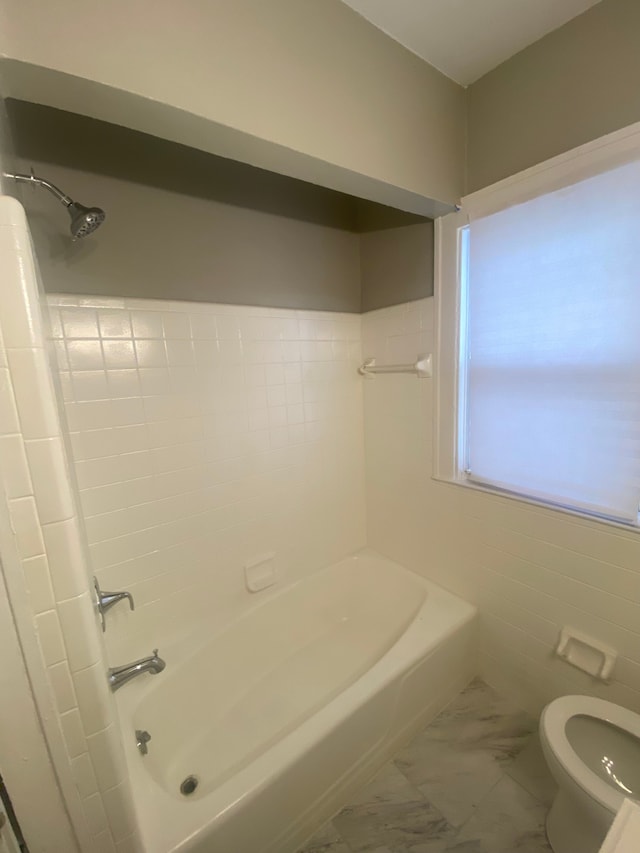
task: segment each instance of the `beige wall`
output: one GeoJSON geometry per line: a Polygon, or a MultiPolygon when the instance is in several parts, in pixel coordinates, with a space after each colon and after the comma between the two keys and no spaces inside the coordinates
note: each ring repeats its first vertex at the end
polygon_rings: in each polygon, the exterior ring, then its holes
{"type": "Polygon", "coordinates": [[[85,4],[79,0],[43,4],[37,0],[4,0],[0,48],[10,80],[10,94],[123,124],[207,150],[340,189],[390,203],[393,195],[408,210],[426,197],[454,204],[463,191],[465,131],[465,90],[383,34],[338,0],[189,0],[185,3],[159,0],[150,14],[148,0],[85,4]]]}
{"type": "Polygon", "coordinates": [[[516,55],[472,85],[468,91],[468,191],[473,191],[586,142],[640,120],[640,2],[636,0],[605,0],[516,55]]]}

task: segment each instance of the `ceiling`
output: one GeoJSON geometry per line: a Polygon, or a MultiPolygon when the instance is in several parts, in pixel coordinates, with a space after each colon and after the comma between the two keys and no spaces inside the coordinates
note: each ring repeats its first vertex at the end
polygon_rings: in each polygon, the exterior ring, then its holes
{"type": "Polygon", "coordinates": [[[342,0],[349,6],[383,31],[458,83],[466,86],[533,42],[600,2],[600,0],[342,0]]]}

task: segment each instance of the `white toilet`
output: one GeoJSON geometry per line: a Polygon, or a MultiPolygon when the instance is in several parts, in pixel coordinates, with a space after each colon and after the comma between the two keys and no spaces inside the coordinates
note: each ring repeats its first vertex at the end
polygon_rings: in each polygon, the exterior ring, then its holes
{"type": "Polygon", "coordinates": [[[552,701],[542,712],[540,723],[540,737],[545,758],[559,788],[547,818],[547,835],[554,853],[596,853],[625,797],[640,799],[640,715],[610,702],[582,695],[568,695],[552,701]]]}

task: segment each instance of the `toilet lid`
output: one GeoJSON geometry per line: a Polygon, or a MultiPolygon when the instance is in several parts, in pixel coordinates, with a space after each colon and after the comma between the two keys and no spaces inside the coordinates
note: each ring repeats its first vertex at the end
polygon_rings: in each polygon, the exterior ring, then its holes
{"type": "Polygon", "coordinates": [[[567,696],[553,701],[544,709],[541,721],[557,759],[574,780],[587,793],[611,811],[617,811],[624,797],[640,800],[640,716],[628,710],[607,701],[584,696],[567,696]]]}

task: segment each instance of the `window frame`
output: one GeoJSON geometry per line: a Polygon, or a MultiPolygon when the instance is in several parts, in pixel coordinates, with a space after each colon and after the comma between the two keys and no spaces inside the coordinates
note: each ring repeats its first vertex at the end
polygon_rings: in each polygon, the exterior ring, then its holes
{"type": "MultiPolygon", "coordinates": [[[[435,220],[435,267],[434,284],[435,334],[434,408],[432,477],[436,480],[463,486],[470,489],[630,530],[640,532],[640,527],[525,495],[496,488],[474,481],[466,476],[464,460],[464,439],[459,418],[466,409],[464,398],[466,384],[461,381],[461,329],[466,311],[463,299],[463,277],[466,254],[463,250],[464,234],[472,218],[488,215],[573,184],[608,170],[640,158],[640,121],[625,128],[585,144],[464,197],[457,212],[435,220]]],[[[606,199],[602,205],[606,216],[606,199]]]]}

